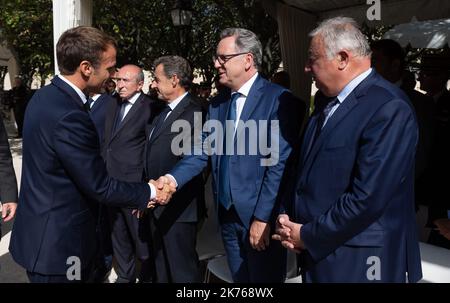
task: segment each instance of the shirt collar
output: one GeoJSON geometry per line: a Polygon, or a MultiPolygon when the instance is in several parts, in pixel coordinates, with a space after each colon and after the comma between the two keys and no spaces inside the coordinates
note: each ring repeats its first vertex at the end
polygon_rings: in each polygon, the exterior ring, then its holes
{"type": "Polygon", "coordinates": [[[338,95],[337,97],[340,103],[342,103],[347,97],[363,80],[368,77],[368,75],[372,72],[372,68],[369,68],[368,70],[362,73],[348,83],[338,95]]]}
{"type": "Polygon", "coordinates": [[[66,83],[71,87],[74,89],[81,99],[84,105],[87,101],[86,95],[82,92],[80,88],[79,88],[62,75],[58,75],[59,78],[66,83]]]}
{"type": "Polygon", "coordinates": [[[130,99],[126,100],[133,105],[134,105],[134,104],[141,94],[141,92],[139,92],[135,93],[130,99]]]}
{"type": "Polygon", "coordinates": [[[252,86],[256,79],[258,75],[258,72],[256,72],[254,76],[253,76],[245,83],[241,87],[238,91],[239,93],[245,97],[247,97],[252,86]]]}
{"type": "Polygon", "coordinates": [[[185,92],[185,93],[174,100],[167,105],[171,108],[172,112],[175,108],[188,93],[189,92],[185,92]]]}
{"type": "Polygon", "coordinates": [[[90,98],[94,101],[95,101],[102,95],[100,94],[96,94],[91,97],[90,98]]]}

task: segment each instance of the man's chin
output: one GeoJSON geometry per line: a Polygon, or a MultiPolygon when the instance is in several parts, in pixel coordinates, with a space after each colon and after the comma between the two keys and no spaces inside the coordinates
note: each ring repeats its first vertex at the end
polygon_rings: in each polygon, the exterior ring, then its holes
{"type": "Polygon", "coordinates": [[[227,78],[227,77],[223,75],[222,77],[222,74],[219,78],[219,83],[222,85],[226,85],[228,83],[227,78]]]}

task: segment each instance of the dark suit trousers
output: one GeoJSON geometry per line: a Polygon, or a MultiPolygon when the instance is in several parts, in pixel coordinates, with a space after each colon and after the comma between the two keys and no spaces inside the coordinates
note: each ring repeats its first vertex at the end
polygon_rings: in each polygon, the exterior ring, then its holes
{"type": "Polygon", "coordinates": [[[31,283],[81,283],[81,281],[73,280],[74,281],[69,281],[65,275],[44,275],[37,273],[27,271],[27,275],[30,282],[31,283]]]}
{"type": "Polygon", "coordinates": [[[219,219],[222,230],[222,236],[229,266],[234,283],[280,283],[284,282],[286,274],[286,252],[279,241],[270,240],[269,247],[265,250],[260,252],[252,248],[249,241],[249,231],[242,223],[233,205],[228,211],[220,205],[219,208],[219,219]]]}
{"type": "Polygon", "coordinates": [[[28,271],[26,272],[30,283],[84,283],[88,282],[93,283],[92,278],[93,266],[89,266],[84,269],[81,270],[81,280],[68,280],[66,275],[47,275],[34,272],[30,272],[28,271]]]}
{"type": "Polygon", "coordinates": [[[158,225],[158,221],[150,213],[150,225],[152,233],[152,246],[155,259],[156,277],[156,282],[161,283],[201,283],[201,276],[198,255],[196,251],[197,223],[193,222],[174,222],[166,232],[162,232],[158,225]]]}
{"type": "Polygon", "coordinates": [[[138,275],[140,282],[150,281],[152,278],[152,262],[149,249],[149,240],[148,225],[145,220],[138,220],[135,215],[131,214],[132,210],[128,208],[109,208],[111,223],[113,253],[117,264],[117,272],[118,278],[116,282],[121,283],[134,283],[136,279],[136,258],[141,262],[141,269],[138,275]]]}

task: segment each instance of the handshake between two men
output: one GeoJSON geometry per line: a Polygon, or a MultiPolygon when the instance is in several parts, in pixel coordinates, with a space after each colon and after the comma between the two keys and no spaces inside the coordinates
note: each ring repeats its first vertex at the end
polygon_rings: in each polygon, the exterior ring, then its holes
{"type": "MultiPolygon", "coordinates": [[[[148,183],[153,185],[155,190],[155,197],[149,201],[147,205],[147,209],[152,209],[158,205],[166,205],[170,200],[172,196],[176,191],[177,184],[173,178],[169,176],[162,176],[156,180],[151,179],[148,183]]],[[[138,218],[142,217],[143,213],[135,209],[132,214],[136,214],[138,218]]]]}
{"type": "MultiPolygon", "coordinates": [[[[300,236],[302,224],[296,223],[290,220],[289,216],[285,214],[280,214],[277,219],[275,233],[272,235],[272,239],[280,241],[283,246],[288,249],[297,253],[299,253],[305,248],[304,243],[300,236]]],[[[172,196],[176,191],[177,185],[173,177],[169,175],[159,177],[156,181],[152,179],[148,182],[155,187],[156,192],[156,196],[148,203],[147,208],[152,209],[157,205],[167,205],[172,196]]],[[[138,211],[137,214],[138,218],[143,214],[138,211]]]]}

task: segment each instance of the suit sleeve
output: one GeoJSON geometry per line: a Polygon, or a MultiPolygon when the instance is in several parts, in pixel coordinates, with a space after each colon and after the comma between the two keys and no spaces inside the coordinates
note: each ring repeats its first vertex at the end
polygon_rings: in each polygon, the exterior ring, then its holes
{"type": "Polygon", "coordinates": [[[18,194],[17,183],[14,169],[13,167],[12,158],[8,141],[6,129],[5,129],[2,118],[0,116],[0,201],[7,202],[17,202],[18,194]]]}
{"type": "Polygon", "coordinates": [[[380,107],[370,120],[359,141],[358,154],[353,175],[348,187],[348,191],[339,197],[338,201],[332,205],[328,211],[303,226],[301,230],[301,236],[308,251],[315,261],[324,258],[346,242],[363,231],[378,219],[384,212],[392,198],[402,183],[409,179],[414,167],[415,150],[418,139],[417,125],[412,110],[405,101],[396,99],[386,103],[380,107]]]}
{"type": "Polygon", "coordinates": [[[106,170],[105,164],[100,155],[100,150],[98,138],[94,124],[87,114],[81,111],[77,111],[69,114],[62,118],[56,126],[54,132],[54,142],[55,150],[59,160],[67,173],[74,183],[85,196],[92,200],[112,206],[130,207],[142,209],[146,209],[146,206],[150,197],[150,190],[148,184],[144,183],[132,183],[122,182],[109,177],[106,170]]]}
{"type": "Polygon", "coordinates": [[[276,135],[278,142],[278,148],[271,149],[270,157],[277,160],[273,165],[267,166],[264,174],[262,186],[258,201],[254,213],[254,217],[262,221],[267,222],[271,219],[276,201],[279,194],[280,184],[283,178],[285,171],[285,166],[295,141],[299,135],[301,125],[303,121],[303,116],[305,112],[303,106],[300,111],[296,99],[286,91],[277,97],[277,101],[270,119],[272,124],[271,128],[268,132],[268,142],[273,142],[271,135],[276,135]]]}
{"type": "MultiPolygon", "coordinates": [[[[201,122],[203,121],[195,121],[198,123],[194,125],[194,133],[192,137],[192,145],[190,154],[184,154],[182,160],[178,162],[174,168],[168,173],[173,176],[177,182],[178,188],[182,187],[193,178],[202,172],[205,167],[207,166],[209,157],[207,153],[205,153],[203,146],[208,145],[207,138],[211,133],[203,128],[201,122]],[[200,130],[197,135],[196,129],[200,130]]],[[[209,121],[209,115],[207,115],[206,121],[209,121]]]]}

